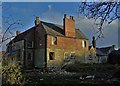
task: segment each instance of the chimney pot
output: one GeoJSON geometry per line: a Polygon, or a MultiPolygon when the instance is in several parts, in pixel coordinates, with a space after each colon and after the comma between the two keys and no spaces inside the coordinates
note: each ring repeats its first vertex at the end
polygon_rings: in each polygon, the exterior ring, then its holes
{"type": "Polygon", "coordinates": [[[70,19],[72,19],[72,16],[70,16],[70,19]]]}
{"type": "Polygon", "coordinates": [[[66,18],[66,14],[64,14],[64,18],[66,18]]]}
{"type": "Polygon", "coordinates": [[[37,15],[35,22],[35,25],[39,25],[40,23],[40,19],[37,15]]]}
{"type": "Polygon", "coordinates": [[[16,35],[17,37],[20,33],[20,31],[16,31],[16,35]]]}
{"type": "Polygon", "coordinates": [[[72,15],[72,20],[74,20],[73,16],[72,15]]]}

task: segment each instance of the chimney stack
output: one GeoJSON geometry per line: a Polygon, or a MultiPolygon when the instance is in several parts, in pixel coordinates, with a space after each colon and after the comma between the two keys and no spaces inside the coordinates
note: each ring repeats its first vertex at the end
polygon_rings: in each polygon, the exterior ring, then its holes
{"type": "Polygon", "coordinates": [[[92,45],[95,49],[96,47],[96,41],[94,36],[93,35],[92,45]]]}
{"type": "Polygon", "coordinates": [[[64,35],[70,37],[75,37],[76,36],[75,31],[75,19],[74,21],[73,16],[70,16],[70,18],[67,18],[66,14],[64,14],[63,24],[64,30],[64,35]]]}
{"type": "Polygon", "coordinates": [[[16,35],[17,37],[20,33],[20,31],[16,31],[16,35]]]}
{"type": "Polygon", "coordinates": [[[40,19],[37,15],[35,22],[35,25],[39,25],[40,23],[40,19]]]}

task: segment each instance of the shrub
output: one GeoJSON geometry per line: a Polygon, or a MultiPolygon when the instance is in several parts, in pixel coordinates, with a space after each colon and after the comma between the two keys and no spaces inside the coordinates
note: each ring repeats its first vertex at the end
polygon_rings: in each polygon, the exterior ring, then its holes
{"type": "Polygon", "coordinates": [[[23,85],[24,84],[24,80],[25,80],[22,73],[23,73],[22,67],[17,63],[13,62],[14,63],[11,63],[7,66],[3,66],[2,75],[3,79],[2,77],[3,84],[8,85],[17,85],[15,84],[19,85],[23,85]]]}

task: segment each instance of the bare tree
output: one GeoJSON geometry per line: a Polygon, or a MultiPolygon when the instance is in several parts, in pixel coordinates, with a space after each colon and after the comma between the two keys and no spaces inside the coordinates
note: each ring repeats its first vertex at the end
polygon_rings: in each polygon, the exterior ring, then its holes
{"type": "Polygon", "coordinates": [[[0,43],[0,48],[2,44],[3,43],[8,40],[16,36],[15,35],[13,32],[17,27],[18,30],[19,27],[24,25],[24,22],[23,24],[21,20],[14,20],[12,17],[12,16],[8,17],[3,17],[4,19],[3,26],[5,27],[1,29],[5,29],[1,35],[0,33],[0,40],[1,38],[0,43]]]}
{"type": "Polygon", "coordinates": [[[99,26],[98,27],[98,32],[97,30],[98,36],[98,38],[96,39],[103,37],[104,37],[103,34],[103,27],[105,23],[109,24],[113,22],[115,20],[120,19],[120,4],[119,0],[112,0],[97,2],[88,2],[88,0],[83,1],[85,2],[80,2],[79,7],[79,13],[84,15],[85,16],[89,19],[94,19],[95,21],[95,25],[99,26]]]}
{"type": "MultiPolygon", "coordinates": [[[[8,40],[10,40],[10,39],[15,37],[14,31],[16,30],[14,29],[17,29],[21,27],[23,27],[24,23],[20,20],[15,19],[11,16],[13,15],[8,14],[5,16],[1,14],[0,14],[2,17],[2,25],[0,27],[0,32],[1,30],[0,37],[0,48],[4,42],[8,40]]],[[[3,7],[1,0],[0,2],[0,11],[2,9],[6,11],[11,7],[4,7],[6,6],[3,7]]]]}

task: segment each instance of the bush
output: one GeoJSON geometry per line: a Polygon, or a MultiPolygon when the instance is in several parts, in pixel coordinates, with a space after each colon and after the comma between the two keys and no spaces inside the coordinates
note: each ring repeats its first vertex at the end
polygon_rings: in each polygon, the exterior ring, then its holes
{"type": "Polygon", "coordinates": [[[23,73],[22,67],[17,63],[13,62],[14,63],[11,63],[7,66],[3,66],[2,75],[3,79],[2,77],[3,84],[8,85],[17,85],[15,84],[19,85],[23,85],[24,84],[24,80],[25,80],[22,73],[23,73]]]}

